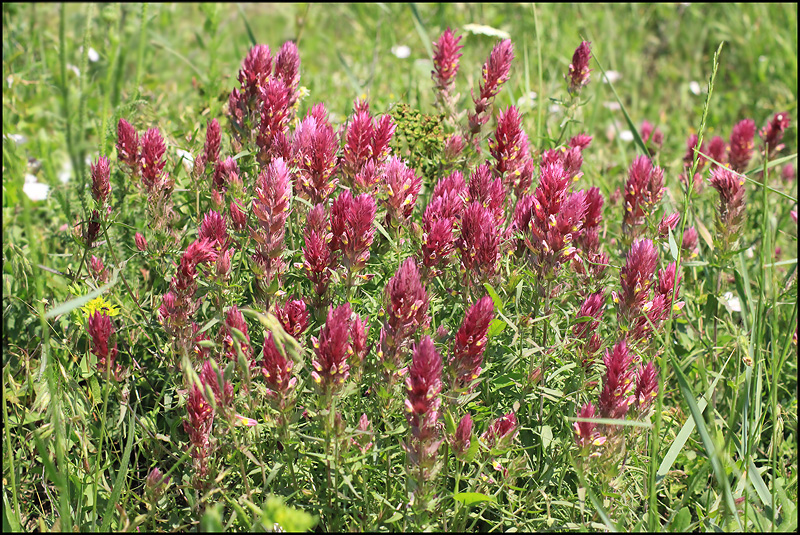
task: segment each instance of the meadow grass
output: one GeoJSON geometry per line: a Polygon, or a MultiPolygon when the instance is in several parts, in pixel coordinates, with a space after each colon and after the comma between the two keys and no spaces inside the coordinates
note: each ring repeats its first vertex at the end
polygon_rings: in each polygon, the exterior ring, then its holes
{"type": "MultiPolygon", "coordinates": [[[[786,164],[797,165],[797,6],[786,4],[732,5],[292,4],[234,5],[128,4],[3,4],[3,470],[4,530],[206,529],[373,530],[793,530],[797,524],[797,274],[796,181],[779,178],[786,164]],[[639,130],[645,118],[662,130],[665,144],[652,158],[664,170],[665,193],[658,214],[680,212],[680,226],[659,244],[659,259],[680,264],[683,279],[674,300],[686,303],[637,355],[656,362],[660,382],[653,416],[622,422],[627,450],[589,461],[575,448],[574,418],[583,403],[597,399],[603,369],[583,371],[572,331],[580,301],[578,288],[540,300],[533,268],[509,255],[499,260],[500,276],[466,292],[450,274],[428,281],[432,337],[441,324],[454,336],[469,305],[485,293],[492,298],[494,312],[479,385],[469,403],[443,411],[442,426],[452,436],[462,410],[475,420],[473,442],[499,416],[514,411],[520,431],[510,450],[481,449],[469,463],[456,460],[447,442],[431,497],[420,491],[404,445],[409,433],[399,388],[381,393],[382,375],[367,366],[362,383],[348,382],[332,408],[313,392],[311,333],[320,338],[326,313],[313,315],[305,345],[294,345],[266,312],[253,287],[249,253],[235,253],[230,286],[201,280],[200,328],[216,334],[230,304],[243,309],[250,335],[231,331],[233,361],[219,365],[223,379],[246,370],[246,343],[257,353],[268,331],[282,341],[302,377],[297,408],[286,427],[265,402],[262,384],[236,385],[238,412],[259,422],[254,428],[217,418],[214,478],[198,486],[184,426],[192,386],[205,384],[186,356],[176,351],[157,313],[183,252],[195,236],[209,198],[182,165],[176,149],[202,154],[207,122],[215,117],[223,127],[222,156],[237,155],[224,113],[243,58],[259,42],[276,51],[289,39],[299,47],[303,96],[296,117],[323,101],[335,130],[349,121],[355,98],[366,98],[374,115],[396,111],[401,103],[436,118],[430,45],[449,27],[462,34],[457,109],[469,109],[491,47],[507,34],[516,50],[510,78],[494,101],[495,110],[516,105],[536,153],[565,144],[580,131],[593,136],[575,189],[596,186],[606,199],[600,240],[611,259],[604,286],[615,288],[630,245],[620,227],[624,207],[609,200],[625,183],[631,162],[646,150],[639,130]],[[714,223],[719,196],[707,183],[701,191],[680,181],[688,135],[728,137],[734,124],[749,117],[761,128],[778,111],[791,116],[781,152],[770,160],[756,157],[746,173],[746,216],[736,250],[720,248],[714,223]],[[167,142],[167,171],[174,179],[175,244],[154,231],[144,197],[124,172],[112,171],[112,216],[90,252],[73,236],[71,227],[91,214],[90,161],[112,153],[121,117],[141,132],[157,126],[167,142]],[[119,309],[116,338],[128,377],[117,384],[110,369],[97,369],[82,307],[98,295],[119,309]],[[564,76],[580,41],[592,42],[591,81],[570,109],[564,76]],[[47,200],[34,202],[23,191],[26,173],[51,186],[47,200]],[[370,415],[373,447],[363,452],[348,443],[365,433],[357,426],[362,413],[370,415]],[[88,275],[91,255],[102,256],[110,270],[106,285],[88,275]],[[680,247],[685,228],[699,233],[697,253],[680,247]],[[172,478],[166,490],[146,482],[155,467],[172,478]],[[142,254],[133,243],[137,231],[162,250],[142,254]],[[605,84],[602,72],[621,75],[605,84]]],[[[373,277],[352,288],[350,279],[333,279],[334,306],[346,300],[369,324],[370,362],[377,362],[378,332],[388,316],[382,292],[403,261],[418,251],[414,228],[391,228],[381,217],[366,269],[373,277]]],[[[285,297],[312,294],[302,263],[308,202],[297,197],[288,223],[285,297]]],[[[406,126],[397,150],[428,170],[440,164],[406,126]]],[[[609,351],[623,326],[608,309],[599,330],[609,351]]],[[[419,222],[436,180],[426,175],[414,219],[419,222]]],[[[254,183],[256,160],[244,149],[237,160],[254,183]]],[[[239,243],[252,248],[249,235],[238,233],[239,243]]],[[[495,114],[482,133],[495,132],[495,114]]],[[[691,177],[702,158],[693,154],[691,177]]]]}

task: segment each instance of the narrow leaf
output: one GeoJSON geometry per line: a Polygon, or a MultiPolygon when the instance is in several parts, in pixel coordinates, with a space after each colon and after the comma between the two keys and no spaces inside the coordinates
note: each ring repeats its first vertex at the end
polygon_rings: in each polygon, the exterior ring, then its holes
{"type": "Polygon", "coordinates": [[[720,460],[716,447],[706,427],[702,412],[698,407],[692,390],[677,361],[673,358],[671,358],[674,370],[680,386],[681,392],[692,414],[706,451],[707,456],[712,466],[715,476],[721,488],[723,497],[725,501],[726,512],[734,517],[739,528],[742,529],[742,527],[731,490],[729,480],[720,460]]]}

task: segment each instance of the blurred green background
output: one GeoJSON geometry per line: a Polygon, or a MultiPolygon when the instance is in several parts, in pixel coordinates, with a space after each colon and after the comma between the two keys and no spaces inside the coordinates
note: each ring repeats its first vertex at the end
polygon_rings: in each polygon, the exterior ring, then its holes
{"type": "MultiPolygon", "coordinates": [[[[551,111],[551,99],[565,96],[564,75],[575,47],[584,39],[591,41],[593,51],[606,69],[619,74],[615,87],[636,125],[647,118],[665,133],[665,166],[677,165],[684,152],[686,136],[699,122],[712,54],[722,40],[726,42],[708,120],[711,135],[727,137],[734,122],[751,116],[760,128],[776,111],[787,111],[796,118],[797,72],[797,6],[793,4],[661,4],[657,5],[515,4],[148,4],[143,11],[142,4],[67,4],[64,8],[63,40],[66,68],[62,78],[59,55],[61,6],[56,4],[3,4],[3,133],[23,136],[22,153],[42,163],[36,178],[57,188],[69,173],[65,126],[70,119],[75,150],[85,158],[99,153],[105,124],[109,152],[117,117],[130,117],[138,127],[159,126],[174,147],[195,150],[194,135],[211,116],[221,119],[228,94],[235,85],[238,68],[253,40],[277,50],[288,38],[298,40],[301,59],[301,84],[311,91],[299,110],[323,100],[336,123],[344,122],[355,97],[367,95],[374,111],[384,111],[399,100],[432,112],[430,44],[449,26],[463,36],[464,49],[457,84],[464,108],[470,107],[470,92],[491,49],[500,36],[511,36],[516,54],[511,79],[498,98],[497,105],[517,104],[524,114],[529,137],[537,144],[542,133],[536,131],[539,106],[551,131],[560,121],[551,111]],[[70,93],[64,112],[64,88],[70,93]],[[91,50],[83,54],[84,41],[91,50]]],[[[596,137],[596,161],[623,163],[619,150],[634,152],[633,143],[605,142],[625,123],[608,85],[602,82],[597,68],[584,95],[590,99],[584,111],[585,130],[596,137]]],[[[786,137],[789,147],[796,146],[795,124],[786,137]]],[[[8,181],[21,179],[4,175],[4,189],[14,188],[8,181]]]]}

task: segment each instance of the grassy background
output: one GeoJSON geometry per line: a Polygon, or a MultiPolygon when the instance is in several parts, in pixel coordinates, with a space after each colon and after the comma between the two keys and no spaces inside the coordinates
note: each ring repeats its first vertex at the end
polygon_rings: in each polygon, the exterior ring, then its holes
{"type": "MultiPolygon", "coordinates": [[[[481,24],[511,35],[516,55],[510,80],[498,98],[497,105],[519,105],[531,143],[544,147],[557,133],[562,116],[549,108],[565,92],[563,75],[580,40],[587,39],[604,68],[622,75],[614,85],[634,123],[647,119],[663,130],[666,139],[659,162],[665,169],[668,208],[680,209],[679,175],[687,136],[698,128],[706,94],[693,94],[692,81],[705,88],[714,51],[725,41],[707,120],[707,136],[728,136],[733,123],[750,116],[760,128],[776,111],[787,111],[793,120],[785,136],[786,154],[797,153],[797,6],[792,4],[726,5],[523,5],[293,4],[255,5],[103,4],[97,5],[3,4],[3,119],[4,399],[34,399],[33,413],[48,405],[47,389],[24,378],[48,366],[46,353],[77,361],[76,349],[48,334],[65,326],[47,326],[39,313],[71,297],[65,277],[32,267],[39,263],[62,272],[79,267],[70,237],[59,228],[73,219],[84,199],[74,186],[89,175],[85,159],[114,144],[117,118],[126,116],[140,130],[157,125],[167,138],[168,157],[176,163],[175,148],[196,152],[202,145],[206,120],[220,118],[241,62],[253,40],[277,50],[286,39],[298,40],[301,59],[301,84],[310,90],[299,111],[323,100],[335,125],[344,122],[356,97],[368,95],[373,111],[384,111],[401,100],[428,112],[433,109],[428,46],[448,26],[462,33],[464,49],[457,83],[465,109],[483,63],[498,37],[465,31],[465,24],[481,24]],[[49,200],[32,205],[20,191],[27,171],[52,187],[49,200]],[[392,52],[398,46],[409,46],[411,56],[401,59],[392,52]],[[88,61],[88,46],[99,52],[99,61],[88,61]],[[20,145],[6,138],[10,133],[27,139],[20,145]]],[[[742,460],[758,460],[759,471],[777,450],[781,460],[777,485],[765,475],[774,504],[776,487],[797,501],[796,344],[780,363],[796,293],[784,291],[794,269],[791,263],[765,275],[748,256],[746,290],[752,294],[744,326],[727,315],[720,342],[733,357],[715,412],[706,419],[719,444],[725,443],[721,457],[727,469],[738,478],[742,460]],[[747,451],[734,441],[719,439],[743,421],[752,424],[756,446],[747,451]],[[743,353],[755,358],[757,368],[743,364],[743,353]],[[776,389],[767,385],[781,371],[776,389]],[[780,442],[771,435],[780,424],[780,442]],[[743,401],[752,398],[756,411],[743,401]]],[[[584,167],[586,184],[599,186],[606,196],[624,184],[627,164],[638,153],[632,142],[621,141],[618,132],[627,128],[621,111],[613,109],[614,95],[596,68],[587,91],[581,129],[596,137],[584,167]]],[[[691,502],[693,527],[702,529],[715,500],[703,442],[693,435],[663,486],[663,501],[669,504],[666,520],[678,519],[691,502]]],[[[796,235],[787,212],[797,206],[785,197],[748,190],[748,235],[762,266],[773,256],[760,248],[758,230],[765,221],[773,244],[783,246],[783,259],[796,258],[796,235]]],[[[573,517],[579,498],[548,480],[527,506],[537,519],[519,526],[530,529],[559,526],[573,517]]],[[[694,368],[708,348],[684,326],[677,333],[684,351],[678,356],[695,393],[705,392],[714,378],[694,368]]],[[[702,265],[687,268],[687,322],[702,325],[708,300],[702,265]]],[[[671,441],[689,415],[674,375],[669,375],[670,424],[664,435],[671,441]]],[[[34,506],[25,506],[53,528],[46,488],[35,488],[34,506]]],[[[29,442],[26,419],[13,438],[4,430],[4,451],[14,451],[21,442],[29,442]]],[[[637,526],[636,505],[617,510],[620,527],[637,526]]],[[[645,503],[645,488],[628,488],[624,498],[608,490],[604,504],[637,496],[645,503]]],[[[715,193],[706,190],[701,212],[710,229],[715,193]]],[[[4,478],[14,478],[13,462],[4,458],[4,478]]],[[[637,458],[632,469],[647,472],[648,464],[637,458]]],[[[16,463],[31,463],[41,474],[42,462],[17,459],[16,463]]],[[[569,462],[552,454],[553,467],[569,462]]],[[[796,186],[790,184],[784,193],[796,198],[796,186]]],[[[744,476],[742,485],[763,490],[744,476]]],[[[725,287],[745,299],[744,294],[731,284],[725,287]]]]}

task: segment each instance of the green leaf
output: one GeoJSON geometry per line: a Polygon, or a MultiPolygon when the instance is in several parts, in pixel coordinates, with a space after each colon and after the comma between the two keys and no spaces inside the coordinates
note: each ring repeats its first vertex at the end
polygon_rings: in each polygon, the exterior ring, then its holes
{"type": "Polygon", "coordinates": [[[487,501],[495,503],[496,497],[476,492],[462,492],[453,495],[454,499],[460,502],[466,506],[487,501]]]}
{"type": "Polygon", "coordinates": [[[18,518],[8,501],[8,497],[4,487],[3,492],[3,532],[21,532],[21,529],[18,518]]]}
{"type": "Polygon", "coordinates": [[[221,533],[223,530],[222,518],[221,513],[222,504],[216,503],[211,507],[207,508],[206,511],[200,520],[199,532],[214,532],[221,533]]]}
{"type": "Polygon", "coordinates": [[[506,322],[496,318],[491,320],[487,334],[487,338],[493,338],[504,330],[506,326],[506,322]]]}
{"type": "Polygon", "coordinates": [[[674,236],[672,229],[670,227],[669,232],[669,238],[668,236],[669,244],[669,248],[671,256],[673,260],[677,261],[678,255],[678,248],[674,236]]]}
{"type": "Polygon", "coordinates": [[[385,521],[385,523],[393,523],[403,518],[403,515],[399,512],[395,512],[390,518],[385,521]]]}
{"type": "Polygon", "coordinates": [[[304,511],[285,505],[283,499],[277,496],[269,496],[262,508],[261,521],[263,527],[269,530],[279,527],[282,531],[289,532],[305,532],[310,530],[317,524],[317,518],[304,511]]]}
{"type": "Polygon", "coordinates": [[[691,511],[687,507],[683,507],[675,514],[672,520],[669,524],[669,531],[677,533],[688,532],[688,529],[691,523],[691,511]]]}
{"type": "Polygon", "coordinates": [[[484,283],[483,285],[493,302],[494,306],[496,310],[502,313],[504,308],[504,305],[500,297],[494,288],[488,283],[484,283]]]}

